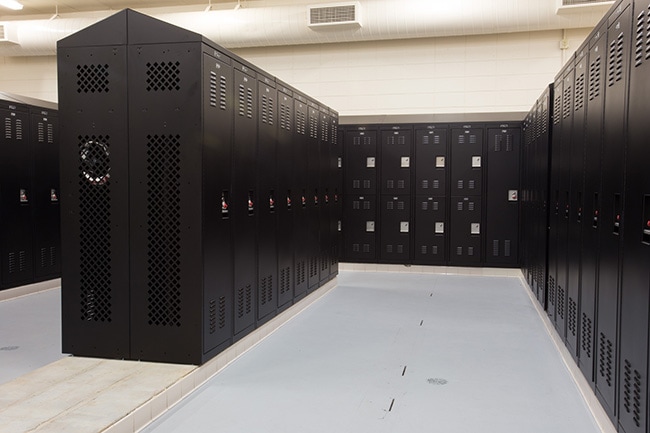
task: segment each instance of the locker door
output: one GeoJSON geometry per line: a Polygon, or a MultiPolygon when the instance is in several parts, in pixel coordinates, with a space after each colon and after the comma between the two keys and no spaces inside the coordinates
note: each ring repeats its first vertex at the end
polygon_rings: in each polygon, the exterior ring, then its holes
{"type": "Polygon", "coordinates": [[[381,194],[401,195],[410,194],[411,188],[411,170],[412,148],[412,130],[407,129],[403,126],[396,126],[389,130],[385,130],[381,132],[381,194]]]}
{"type": "Polygon", "coordinates": [[[375,263],[377,259],[377,253],[376,249],[378,229],[377,218],[377,200],[376,196],[361,196],[345,195],[344,200],[344,218],[343,222],[344,256],[348,262],[356,262],[375,263]]]}
{"type": "Polygon", "coordinates": [[[602,222],[601,213],[601,161],[605,74],[607,41],[606,37],[607,29],[605,25],[592,36],[588,58],[589,70],[587,81],[587,123],[585,147],[585,185],[583,221],[583,250],[581,258],[582,275],[580,289],[581,293],[579,346],[579,358],[578,363],[584,375],[593,386],[595,382],[594,359],[595,346],[597,284],[599,241],[599,226],[602,222]]]}
{"type": "Polygon", "coordinates": [[[417,195],[413,197],[415,201],[414,212],[414,232],[413,243],[414,241],[413,263],[423,265],[442,265],[447,263],[447,229],[448,223],[447,216],[447,198],[443,196],[427,196],[417,195]]]}
{"type": "Polygon", "coordinates": [[[307,144],[308,118],[308,108],[306,99],[301,95],[294,93],[294,118],[295,122],[294,139],[292,144],[293,152],[292,160],[294,176],[292,194],[295,198],[292,203],[293,220],[294,224],[293,232],[294,258],[294,300],[304,295],[308,289],[308,274],[309,252],[307,240],[308,236],[308,219],[307,204],[309,192],[307,182],[307,172],[308,148],[307,144]]]}
{"type": "Polygon", "coordinates": [[[60,223],[59,200],[60,191],[59,184],[59,156],[58,119],[55,113],[32,108],[30,123],[31,132],[30,137],[34,151],[33,217],[34,255],[34,273],[36,281],[54,278],[60,276],[60,223]]]}
{"type": "Polygon", "coordinates": [[[415,128],[415,178],[414,193],[418,195],[429,195],[442,196],[446,195],[448,168],[447,129],[443,126],[428,126],[427,128],[415,128]]]}
{"type": "Polygon", "coordinates": [[[362,194],[377,194],[377,178],[378,160],[377,137],[378,132],[374,129],[363,127],[358,128],[360,129],[345,132],[344,155],[343,163],[344,169],[344,193],[357,195],[362,194]]]}
{"type": "Polygon", "coordinates": [[[34,193],[32,181],[32,168],[33,148],[30,142],[30,116],[26,107],[14,106],[6,104],[0,110],[0,116],[3,120],[3,131],[0,151],[1,161],[0,160],[2,186],[0,206],[2,225],[0,229],[0,237],[2,276],[1,288],[7,288],[32,283],[34,279],[32,235],[32,209],[34,205],[34,193]]]}
{"type": "Polygon", "coordinates": [[[483,160],[483,129],[466,125],[466,127],[460,128],[453,128],[451,131],[452,138],[451,145],[451,196],[461,196],[476,195],[480,196],[482,192],[483,160]]]}
{"type": "Polygon", "coordinates": [[[586,82],[588,71],[586,48],[582,48],[576,54],[574,73],[573,112],[573,123],[570,141],[570,195],[570,212],[568,220],[567,273],[566,346],[577,361],[578,357],[578,337],[580,321],[579,313],[582,242],[582,221],[584,217],[584,173],[585,129],[586,82]]]}
{"type": "Polygon", "coordinates": [[[451,265],[477,265],[481,263],[482,226],[481,196],[457,197],[451,196],[450,223],[450,243],[449,260],[451,265]]]}
{"type": "Polygon", "coordinates": [[[321,125],[320,124],[320,111],[319,106],[314,103],[310,102],[308,113],[308,129],[307,146],[308,150],[307,159],[308,166],[307,203],[307,219],[308,235],[307,239],[308,257],[308,290],[316,289],[320,281],[319,275],[320,259],[320,218],[321,210],[324,205],[322,197],[323,191],[320,187],[320,148],[319,137],[321,125]]]}
{"type": "Polygon", "coordinates": [[[330,140],[331,126],[331,121],[328,107],[321,107],[320,117],[319,140],[319,190],[320,196],[319,225],[319,284],[323,284],[329,279],[330,273],[330,258],[332,243],[330,232],[331,226],[330,221],[333,210],[331,183],[329,182],[330,158],[330,150],[331,144],[330,140]]]}
{"type": "Polygon", "coordinates": [[[488,143],[487,160],[486,227],[487,231],[486,236],[487,242],[485,262],[490,265],[515,266],[518,262],[519,212],[519,169],[521,130],[517,128],[511,128],[506,124],[499,128],[491,128],[487,130],[488,143]]]}
{"type": "Polygon", "coordinates": [[[648,144],[649,131],[647,113],[649,108],[650,86],[648,82],[650,43],[650,36],[647,32],[650,21],[650,1],[644,0],[635,4],[633,33],[635,48],[630,66],[629,91],[629,105],[627,129],[628,142],[627,147],[624,215],[627,222],[625,235],[623,239],[624,255],[622,271],[620,325],[619,426],[626,432],[647,432],[648,378],[648,338],[650,297],[650,273],[648,266],[650,255],[650,178],[646,165],[650,155],[648,144]]]}
{"type": "Polygon", "coordinates": [[[292,188],[293,176],[292,143],[295,125],[294,118],[293,98],[291,90],[283,86],[279,86],[279,120],[277,156],[278,182],[276,197],[276,211],[278,215],[278,291],[278,304],[280,308],[289,305],[293,298],[294,284],[294,246],[292,242],[293,236],[293,203],[297,203],[295,192],[292,188]]]}
{"type": "Polygon", "coordinates": [[[258,151],[257,190],[259,195],[257,232],[258,236],[258,272],[257,295],[258,303],[257,320],[263,320],[271,317],[276,313],[278,302],[278,258],[277,254],[278,242],[277,236],[278,228],[276,206],[278,198],[276,157],[277,145],[277,130],[278,126],[277,117],[278,94],[273,81],[266,77],[258,76],[258,151]]]}
{"type": "Polygon", "coordinates": [[[617,414],[617,390],[619,390],[617,363],[619,330],[617,323],[620,295],[620,276],[621,242],[625,221],[623,211],[624,201],[623,192],[624,184],[625,126],[626,112],[625,108],[628,85],[627,81],[630,49],[632,42],[630,37],[631,9],[630,5],[620,4],[621,14],[610,19],[607,36],[608,51],[604,111],[604,119],[602,153],[602,219],[599,225],[599,258],[597,320],[596,391],[602,405],[613,420],[617,414]]]}
{"type": "Polygon", "coordinates": [[[381,196],[381,210],[380,219],[381,223],[380,242],[380,261],[387,263],[404,264],[410,264],[410,248],[411,228],[412,224],[411,217],[411,209],[410,196],[403,195],[401,196],[381,196]]]}
{"type": "Polygon", "coordinates": [[[330,165],[328,174],[330,186],[330,201],[331,205],[330,220],[331,254],[330,252],[330,278],[338,274],[340,256],[342,248],[342,241],[339,229],[342,216],[342,189],[343,185],[342,174],[342,146],[343,142],[342,137],[342,133],[339,129],[338,120],[338,114],[332,110],[330,120],[331,120],[330,145],[330,165]]]}
{"type": "Polygon", "coordinates": [[[536,131],[534,143],[535,154],[534,179],[535,184],[533,198],[536,225],[535,234],[535,243],[538,247],[534,249],[535,273],[535,278],[538,288],[538,300],[546,309],[547,303],[548,262],[549,240],[548,232],[549,222],[549,189],[548,184],[550,168],[550,128],[553,116],[552,111],[553,89],[550,85],[540,98],[538,106],[536,131]]]}
{"type": "Polygon", "coordinates": [[[257,240],[256,231],[258,214],[263,208],[259,202],[256,175],[258,120],[258,91],[256,78],[246,73],[241,65],[235,65],[234,73],[235,89],[235,113],[233,139],[232,213],[234,268],[234,327],[235,339],[239,335],[244,335],[255,326],[257,286],[257,240]]]}

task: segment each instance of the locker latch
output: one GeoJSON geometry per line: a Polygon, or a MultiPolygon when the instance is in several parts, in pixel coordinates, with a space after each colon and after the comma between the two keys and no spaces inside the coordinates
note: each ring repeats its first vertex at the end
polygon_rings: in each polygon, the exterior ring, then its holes
{"type": "Polygon", "coordinates": [[[20,189],[19,192],[19,199],[21,204],[26,204],[29,202],[26,189],[20,189]]]}
{"type": "Polygon", "coordinates": [[[307,207],[306,206],[306,196],[303,190],[303,193],[301,197],[301,203],[303,208],[307,207]]]}
{"type": "Polygon", "coordinates": [[[222,218],[228,218],[229,214],[229,210],[228,195],[227,191],[223,191],[221,195],[221,212],[222,218]]]}
{"type": "Polygon", "coordinates": [[[252,191],[249,191],[247,205],[248,211],[248,215],[251,216],[254,214],[254,210],[253,193],[252,191]]]}
{"type": "Polygon", "coordinates": [[[597,228],[598,226],[598,221],[599,211],[594,209],[593,222],[592,224],[593,228],[597,228]]]}
{"type": "Polygon", "coordinates": [[[338,232],[341,232],[342,230],[342,224],[341,220],[338,220],[337,228],[338,232]]]}
{"type": "Polygon", "coordinates": [[[286,199],[287,209],[290,210],[292,205],[291,194],[291,190],[287,191],[286,199]]]}
{"type": "Polygon", "coordinates": [[[271,191],[269,193],[269,209],[272,214],[275,210],[275,204],[274,193],[275,192],[271,191]]]}
{"type": "Polygon", "coordinates": [[[567,204],[565,207],[565,215],[564,215],[567,219],[569,218],[570,210],[570,206],[567,204]]]}
{"type": "Polygon", "coordinates": [[[51,189],[50,192],[50,201],[53,202],[57,202],[59,201],[58,194],[56,190],[57,189],[51,189]]]}

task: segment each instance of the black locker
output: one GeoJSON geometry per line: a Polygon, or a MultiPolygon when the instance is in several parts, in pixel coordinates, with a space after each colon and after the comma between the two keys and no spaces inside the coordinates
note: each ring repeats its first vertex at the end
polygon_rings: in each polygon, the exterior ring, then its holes
{"type": "Polygon", "coordinates": [[[377,132],[376,128],[372,127],[359,126],[353,130],[346,130],[344,141],[344,194],[377,194],[377,175],[378,159],[377,132]]]}
{"type": "Polygon", "coordinates": [[[343,173],[342,166],[343,146],[342,132],[339,127],[338,120],[338,113],[330,110],[330,125],[329,182],[330,188],[329,192],[330,208],[330,240],[331,244],[330,251],[330,269],[329,267],[330,278],[335,277],[338,273],[342,247],[341,225],[343,200],[342,192],[343,184],[343,173]]]}
{"type": "Polygon", "coordinates": [[[34,281],[33,252],[32,214],[35,201],[32,178],[33,144],[30,139],[30,115],[28,106],[2,100],[0,107],[0,116],[3,122],[3,132],[0,136],[0,222],[0,251],[1,257],[0,288],[8,288],[30,283],[34,281]]]}
{"type": "Polygon", "coordinates": [[[285,85],[278,82],[278,111],[279,109],[277,152],[277,190],[275,199],[278,222],[278,307],[289,306],[293,299],[294,283],[294,246],[292,242],[294,225],[293,216],[293,204],[298,202],[293,187],[293,163],[292,156],[293,152],[292,143],[295,125],[294,118],[294,109],[293,92],[285,85]]]}
{"type": "Polygon", "coordinates": [[[584,166],[586,106],[586,83],[588,71],[587,56],[587,50],[584,45],[576,53],[575,59],[573,91],[573,121],[570,138],[570,158],[569,162],[570,192],[569,213],[567,232],[567,273],[566,286],[567,296],[566,319],[566,345],[573,357],[577,360],[578,354],[578,337],[580,322],[580,292],[582,237],[582,221],[584,217],[584,166]]]}
{"type": "Polygon", "coordinates": [[[398,264],[410,264],[411,260],[410,256],[411,246],[411,196],[407,195],[396,196],[382,195],[380,202],[380,219],[381,223],[380,232],[380,243],[379,262],[398,264]]]}
{"type": "Polygon", "coordinates": [[[128,159],[129,151],[127,83],[127,19],[114,16],[58,43],[58,55],[61,195],[60,200],[61,215],[62,331],[62,351],[80,356],[93,356],[117,358],[130,358],[130,319],[129,224],[129,174],[128,159]]]}
{"type": "Polygon", "coordinates": [[[332,132],[329,107],[320,106],[320,113],[319,138],[319,155],[318,188],[320,196],[319,211],[319,244],[320,248],[319,255],[319,281],[321,284],[329,280],[330,274],[330,259],[332,244],[330,219],[333,212],[332,191],[330,181],[330,169],[331,163],[330,156],[331,144],[330,135],[332,132]]]}
{"type": "Polygon", "coordinates": [[[230,215],[232,219],[234,265],[234,330],[235,338],[246,333],[255,325],[258,289],[257,264],[257,240],[256,232],[258,215],[262,210],[259,200],[259,192],[257,188],[257,171],[258,107],[258,90],[255,70],[239,63],[234,63],[235,114],[233,136],[232,179],[232,201],[230,215]]]}
{"type": "Polygon", "coordinates": [[[258,247],[257,254],[258,262],[257,305],[258,309],[257,316],[258,321],[263,321],[273,316],[277,309],[278,303],[278,239],[277,206],[278,196],[276,155],[278,123],[277,118],[278,94],[274,80],[258,73],[258,141],[257,158],[259,162],[257,170],[257,184],[256,189],[259,195],[257,232],[258,236],[258,247]]]}
{"type": "Polygon", "coordinates": [[[413,263],[421,265],[445,265],[447,262],[447,248],[448,238],[447,229],[448,225],[447,212],[447,197],[443,196],[436,196],[416,195],[412,197],[414,201],[413,230],[413,263]]]}
{"type": "Polygon", "coordinates": [[[322,195],[323,191],[320,185],[320,174],[321,170],[320,159],[320,146],[319,133],[321,128],[320,121],[320,108],[314,101],[308,101],[308,131],[306,148],[308,152],[307,157],[307,222],[308,232],[307,242],[308,288],[310,291],[316,288],[320,281],[319,273],[320,263],[320,221],[321,210],[324,206],[322,195]]]}
{"type": "Polygon", "coordinates": [[[618,362],[618,313],[620,294],[620,277],[621,243],[624,227],[623,201],[625,150],[626,101],[628,86],[628,68],[631,43],[631,7],[626,3],[621,3],[609,19],[607,37],[607,60],[604,111],[604,121],[602,149],[602,175],[601,220],[599,226],[599,259],[597,316],[596,389],[598,397],[609,416],[613,419],[617,416],[618,362]]]}
{"type": "Polygon", "coordinates": [[[448,154],[447,129],[445,125],[424,125],[415,127],[415,148],[414,152],[415,158],[414,164],[415,182],[413,189],[415,195],[445,196],[447,187],[448,165],[448,154]]]}
{"type": "Polygon", "coordinates": [[[636,1],[634,7],[633,34],[635,50],[632,55],[629,72],[629,104],[627,132],[625,199],[624,212],[627,228],[623,241],[624,257],[622,268],[620,327],[619,408],[619,427],[626,432],[646,432],[648,427],[647,417],[648,409],[648,338],[650,297],[650,273],[648,266],[650,255],[650,179],[647,168],[647,162],[650,156],[648,149],[648,138],[650,134],[647,116],[649,106],[650,88],[648,81],[648,69],[650,65],[650,36],[647,32],[650,25],[650,1],[636,1]]]}
{"type": "Polygon", "coordinates": [[[450,151],[451,163],[451,175],[450,195],[453,196],[481,196],[482,192],[483,164],[483,129],[472,125],[464,125],[460,127],[453,127],[451,130],[451,147],[450,151]]]}
{"type": "Polygon", "coordinates": [[[507,124],[501,124],[496,128],[487,128],[487,181],[485,205],[486,209],[486,238],[485,263],[492,266],[514,266],[518,264],[519,239],[519,200],[520,178],[519,168],[521,139],[521,129],[507,124]]]}
{"type": "Polygon", "coordinates": [[[59,170],[58,163],[59,159],[58,118],[55,111],[42,108],[32,107],[30,122],[30,138],[33,148],[34,171],[32,196],[33,202],[33,225],[34,277],[35,281],[39,281],[59,277],[60,273],[60,245],[59,170]]]}
{"type": "Polygon", "coordinates": [[[605,73],[607,46],[607,25],[595,30],[589,41],[588,70],[586,85],[586,129],[584,171],[584,209],[582,219],[582,241],[580,295],[580,331],[578,337],[578,347],[579,353],[578,364],[587,379],[593,387],[595,383],[594,356],[595,346],[597,284],[598,280],[599,226],[602,222],[601,214],[601,144],[602,140],[605,73]]]}
{"type": "Polygon", "coordinates": [[[399,125],[381,131],[381,164],[380,172],[381,186],[380,190],[381,194],[392,195],[403,195],[411,193],[411,169],[412,149],[413,145],[412,140],[412,130],[409,126],[399,125]]]}
{"type": "Polygon", "coordinates": [[[480,264],[482,260],[481,254],[482,238],[482,209],[480,196],[468,196],[464,197],[452,196],[450,202],[450,216],[449,261],[450,265],[476,265],[480,264]]]}
{"type": "Polygon", "coordinates": [[[294,178],[292,192],[295,198],[292,204],[293,219],[294,225],[293,232],[295,281],[294,286],[294,299],[302,297],[307,291],[309,287],[308,272],[309,255],[308,234],[308,172],[308,148],[307,143],[308,123],[308,107],[306,97],[294,91],[294,117],[295,123],[292,161],[294,178]]]}
{"type": "Polygon", "coordinates": [[[355,196],[347,193],[344,197],[343,223],[342,225],[344,245],[344,250],[343,254],[347,261],[373,263],[377,262],[377,231],[378,227],[377,222],[377,195],[355,196]]]}

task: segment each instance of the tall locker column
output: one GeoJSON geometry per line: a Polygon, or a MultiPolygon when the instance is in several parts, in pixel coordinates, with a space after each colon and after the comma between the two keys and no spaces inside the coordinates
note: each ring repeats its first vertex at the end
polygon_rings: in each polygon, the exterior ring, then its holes
{"type": "Polygon", "coordinates": [[[308,217],[307,206],[308,188],[307,184],[308,168],[307,160],[308,156],[307,138],[308,124],[308,110],[307,101],[304,95],[294,92],[294,116],[295,122],[294,137],[292,145],[293,185],[292,192],[295,198],[291,205],[294,225],[293,234],[295,277],[294,300],[299,299],[305,295],[309,287],[308,274],[308,262],[309,258],[308,239],[308,217]]]}
{"type": "MultiPolygon", "coordinates": [[[[623,35],[623,54],[631,45],[637,49],[632,53],[629,74],[629,102],[628,110],[624,213],[627,224],[623,241],[624,255],[622,271],[620,323],[619,412],[619,427],[627,433],[646,432],[648,428],[648,338],[650,297],[650,274],[648,267],[650,260],[650,177],[647,166],[650,156],[648,145],[649,130],[647,113],[650,107],[650,84],[647,79],[650,68],[650,32],[650,1],[635,1],[634,8],[633,32],[629,40],[623,35]]],[[[621,82],[626,73],[627,58],[624,54],[622,61],[621,82]]],[[[620,42],[616,39],[617,56],[620,42]]]]}
{"type": "Polygon", "coordinates": [[[617,396],[619,388],[618,377],[618,337],[619,333],[618,320],[620,292],[620,268],[622,239],[624,227],[624,167],[625,163],[626,109],[628,86],[627,74],[631,42],[631,6],[625,2],[620,4],[608,21],[607,44],[607,66],[605,94],[602,163],[602,218],[599,225],[599,258],[597,319],[596,394],[609,416],[615,421],[618,414],[617,408],[619,401],[617,396]]]}
{"type": "Polygon", "coordinates": [[[381,225],[379,258],[381,262],[404,264],[411,262],[411,177],[412,141],[413,133],[411,127],[400,125],[381,131],[381,169],[380,182],[381,200],[380,217],[381,225]]]}
{"type": "Polygon", "coordinates": [[[332,245],[331,228],[330,221],[334,206],[332,198],[332,192],[331,185],[329,181],[330,175],[330,167],[331,161],[330,157],[331,145],[330,135],[332,131],[331,125],[330,110],[326,107],[320,107],[319,144],[319,151],[318,190],[320,195],[319,212],[319,264],[319,280],[320,284],[324,283],[329,280],[330,272],[330,258],[332,245]]]}
{"type": "Polygon", "coordinates": [[[448,203],[447,193],[449,168],[447,125],[423,125],[415,127],[414,159],[414,182],[413,189],[414,193],[413,234],[413,263],[425,265],[441,265],[447,263],[448,223],[447,215],[448,203]]]}
{"type": "Polygon", "coordinates": [[[487,128],[487,159],[486,216],[486,242],[485,261],[487,265],[515,266],[518,262],[519,228],[519,194],[520,182],[519,169],[521,129],[505,124],[495,128],[487,128]]]}
{"type": "Polygon", "coordinates": [[[482,260],[481,251],[483,243],[483,232],[482,203],[484,152],[483,147],[483,128],[471,125],[464,125],[451,128],[451,147],[450,152],[451,160],[450,189],[451,193],[450,206],[450,242],[449,261],[451,265],[479,265],[482,260]]]}
{"type": "Polygon", "coordinates": [[[320,121],[320,107],[315,103],[309,100],[308,105],[308,111],[307,160],[307,225],[308,229],[307,246],[308,255],[307,259],[308,267],[308,288],[310,291],[316,288],[320,282],[319,275],[320,253],[321,253],[319,245],[320,239],[320,217],[322,205],[322,190],[320,187],[320,146],[319,133],[321,128],[320,121]]]}
{"type": "Polygon", "coordinates": [[[330,237],[331,241],[330,258],[330,279],[338,274],[340,260],[342,249],[341,225],[343,198],[342,192],[343,186],[343,168],[342,170],[343,144],[342,133],[339,129],[338,116],[337,112],[330,110],[330,144],[328,178],[330,199],[330,237]]]}

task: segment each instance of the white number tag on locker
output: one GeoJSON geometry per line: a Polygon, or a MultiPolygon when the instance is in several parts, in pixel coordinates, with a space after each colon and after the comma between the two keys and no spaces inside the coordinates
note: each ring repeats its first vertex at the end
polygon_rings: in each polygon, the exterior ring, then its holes
{"type": "Polygon", "coordinates": [[[436,158],[436,168],[444,168],[445,166],[445,157],[443,156],[439,156],[437,157],[436,158]]]}
{"type": "Polygon", "coordinates": [[[480,223],[471,223],[471,234],[476,235],[480,234],[480,223]]]}
{"type": "Polygon", "coordinates": [[[410,157],[401,157],[401,168],[409,168],[410,166],[410,157]]]}
{"type": "Polygon", "coordinates": [[[366,224],[366,232],[374,232],[375,230],[375,222],[373,221],[367,221],[366,224]]]}
{"type": "Polygon", "coordinates": [[[444,222],[436,222],[435,225],[435,233],[438,234],[444,234],[444,222]]]}
{"type": "Polygon", "coordinates": [[[408,233],[409,231],[409,222],[405,222],[404,221],[400,222],[400,232],[403,233],[408,233]]]}
{"type": "Polygon", "coordinates": [[[472,159],[472,166],[473,168],[477,168],[481,167],[481,156],[473,156],[472,159]]]}
{"type": "Polygon", "coordinates": [[[367,157],[367,168],[375,168],[375,157],[367,157]]]}

